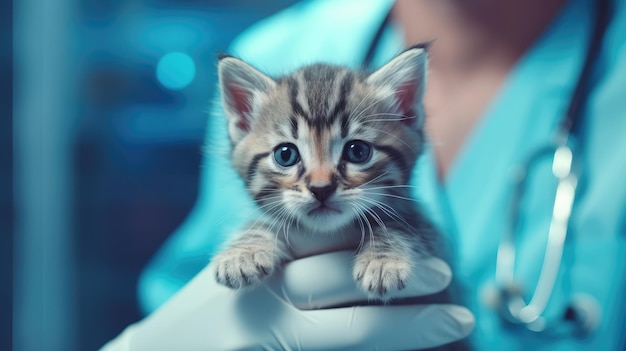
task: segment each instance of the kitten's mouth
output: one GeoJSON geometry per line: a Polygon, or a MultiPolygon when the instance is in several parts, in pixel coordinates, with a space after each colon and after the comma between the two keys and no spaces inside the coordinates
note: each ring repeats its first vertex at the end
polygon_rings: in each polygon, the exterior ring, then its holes
{"type": "Polygon", "coordinates": [[[333,207],[331,207],[326,204],[320,204],[320,205],[314,208],[308,212],[309,217],[310,216],[319,216],[336,214],[340,214],[343,212],[342,211],[333,207]]]}

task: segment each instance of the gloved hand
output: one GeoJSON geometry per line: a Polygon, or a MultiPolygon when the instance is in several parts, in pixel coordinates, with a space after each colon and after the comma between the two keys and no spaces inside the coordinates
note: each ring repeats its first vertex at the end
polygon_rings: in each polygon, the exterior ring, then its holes
{"type": "MultiPolygon", "coordinates": [[[[206,267],[161,308],[143,320],[129,327],[118,337],[103,347],[102,351],[151,350],[358,350],[372,349],[383,350],[399,350],[428,348],[452,342],[465,337],[473,328],[474,318],[466,308],[452,305],[409,305],[361,306],[333,308],[333,306],[348,306],[367,301],[367,297],[354,283],[351,270],[354,255],[353,251],[340,251],[312,256],[290,262],[263,285],[250,290],[233,291],[216,283],[213,264],[206,267]]],[[[415,297],[434,293],[444,289],[452,279],[448,264],[436,258],[428,258],[415,267],[414,275],[405,289],[395,293],[395,297],[415,297]]]]}

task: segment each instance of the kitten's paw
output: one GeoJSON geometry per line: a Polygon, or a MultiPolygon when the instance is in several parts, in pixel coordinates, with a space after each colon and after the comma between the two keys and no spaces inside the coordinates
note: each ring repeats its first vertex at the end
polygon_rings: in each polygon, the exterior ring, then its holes
{"type": "Polygon", "coordinates": [[[404,258],[385,256],[366,254],[362,254],[357,257],[354,268],[353,273],[354,278],[366,292],[374,295],[383,300],[388,299],[387,294],[391,291],[404,289],[408,280],[410,279],[412,273],[410,261],[404,258]]]}
{"type": "Polygon", "coordinates": [[[264,250],[254,250],[239,248],[232,248],[217,255],[214,259],[216,266],[215,275],[217,282],[230,288],[237,289],[252,285],[271,275],[277,265],[277,261],[272,253],[264,250]]]}

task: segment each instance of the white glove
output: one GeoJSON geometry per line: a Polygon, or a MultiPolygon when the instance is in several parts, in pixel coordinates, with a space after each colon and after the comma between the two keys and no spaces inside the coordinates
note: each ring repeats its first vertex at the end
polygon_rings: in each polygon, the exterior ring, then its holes
{"type": "MultiPolygon", "coordinates": [[[[354,283],[351,270],[354,254],[351,250],[322,254],[296,260],[287,264],[263,285],[251,290],[234,291],[216,283],[213,264],[204,269],[163,306],[145,319],[129,327],[118,337],[103,347],[102,351],[149,350],[339,350],[399,350],[428,348],[456,341],[468,335],[475,325],[473,315],[465,308],[453,305],[407,305],[363,306],[332,308],[332,306],[347,306],[367,301],[367,297],[354,283]]],[[[450,283],[451,273],[447,263],[435,258],[429,258],[418,265],[406,289],[395,293],[394,297],[414,297],[431,294],[442,290],[450,283]]]]}

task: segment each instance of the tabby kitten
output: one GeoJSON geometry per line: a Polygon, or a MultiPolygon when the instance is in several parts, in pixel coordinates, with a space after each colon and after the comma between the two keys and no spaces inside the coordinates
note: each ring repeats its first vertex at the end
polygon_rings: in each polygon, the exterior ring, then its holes
{"type": "Polygon", "coordinates": [[[427,65],[427,55],[425,46],[415,46],[405,51],[371,74],[342,67],[324,64],[314,64],[277,79],[265,75],[243,61],[230,56],[221,57],[219,63],[219,80],[232,146],[232,161],[238,173],[244,180],[262,215],[249,223],[234,239],[226,250],[215,256],[217,282],[235,289],[255,284],[273,273],[282,262],[294,257],[287,240],[298,235],[334,236],[339,233],[360,238],[361,244],[355,254],[353,276],[360,286],[373,297],[385,300],[390,291],[403,289],[411,275],[412,268],[420,257],[434,254],[437,235],[410,197],[409,178],[424,144],[422,103],[427,65]]]}

